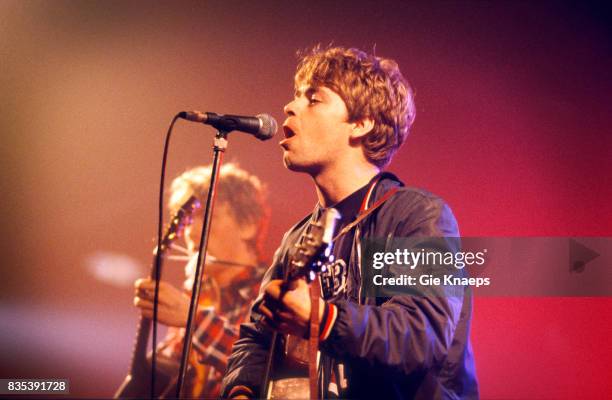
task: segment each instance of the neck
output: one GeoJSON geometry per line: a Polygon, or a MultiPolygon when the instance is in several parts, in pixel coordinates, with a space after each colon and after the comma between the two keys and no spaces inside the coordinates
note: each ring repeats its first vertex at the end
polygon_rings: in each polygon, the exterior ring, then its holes
{"type": "Polygon", "coordinates": [[[317,192],[319,203],[324,207],[333,206],[357,190],[364,186],[375,176],[380,172],[379,168],[369,163],[356,163],[352,164],[344,163],[329,168],[313,177],[317,192]]]}

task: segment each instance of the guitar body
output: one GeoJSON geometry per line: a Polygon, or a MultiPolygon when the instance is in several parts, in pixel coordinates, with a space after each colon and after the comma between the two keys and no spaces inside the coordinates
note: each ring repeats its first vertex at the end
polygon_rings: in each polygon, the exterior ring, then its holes
{"type": "Polygon", "coordinates": [[[134,377],[130,372],[124,379],[124,380],[116,392],[114,398],[124,399],[143,398],[149,389],[144,386],[147,381],[148,383],[146,370],[142,373],[134,377]]]}
{"type": "Polygon", "coordinates": [[[271,382],[270,390],[267,398],[271,400],[301,400],[310,398],[309,381],[309,377],[299,376],[301,377],[279,378],[271,382]]]}
{"type": "Polygon", "coordinates": [[[284,349],[283,354],[275,369],[275,373],[270,382],[267,399],[285,399],[289,400],[298,399],[310,399],[310,393],[308,371],[308,341],[293,335],[284,335],[284,349]]]}
{"type": "MultiPolygon", "coordinates": [[[[140,367],[137,369],[135,374],[129,373],[115,394],[114,398],[125,399],[141,399],[150,397],[150,380],[151,376],[150,363],[150,358],[148,357],[139,363],[140,367]]],[[[161,399],[170,399],[176,397],[176,386],[178,378],[178,373],[180,365],[178,361],[161,356],[158,353],[156,371],[156,388],[154,398],[161,399]]],[[[195,377],[194,368],[188,368],[186,374],[186,383],[194,382],[195,377]]],[[[192,393],[193,386],[185,384],[185,393],[192,393]]]]}
{"type": "MultiPolygon", "coordinates": [[[[150,380],[151,372],[149,368],[145,368],[134,376],[130,372],[125,378],[123,382],[115,394],[113,398],[124,399],[135,399],[150,398],[150,380]]],[[[171,378],[160,373],[157,373],[156,378],[156,389],[154,398],[163,399],[171,398],[175,396],[175,392],[171,383],[172,379],[171,378]]]]}

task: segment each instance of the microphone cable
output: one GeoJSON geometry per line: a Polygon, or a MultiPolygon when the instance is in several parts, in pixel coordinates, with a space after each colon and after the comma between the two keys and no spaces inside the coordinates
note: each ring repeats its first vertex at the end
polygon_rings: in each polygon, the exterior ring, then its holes
{"type": "Polygon", "coordinates": [[[151,400],[155,399],[156,369],[157,324],[158,318],[158,309],[159,289],[161,266],[161,246],[162,236],[163,214],[163,207],[164,191],[167,157],[172,131],[176,122],[180,117],[180,113],[175,115],[170,124],[165,139],[161,168],[158,209],[157,250],[155,260],[155,285],[153,305],[153,323],[152,344],[151,379],[150,395],[151,400]]]}

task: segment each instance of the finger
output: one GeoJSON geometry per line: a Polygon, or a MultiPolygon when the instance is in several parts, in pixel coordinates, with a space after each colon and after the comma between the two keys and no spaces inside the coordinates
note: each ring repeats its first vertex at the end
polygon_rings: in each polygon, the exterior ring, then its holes
{"type": "Polygon", "coordinates": [[[270,310],[265,302],[261,302],[258,308],[258,310],[264,317],[269,319],[270,320],[274,320],[274,313],[270,310]]]}
{"type": "Polygon", "coordinates": [[[152,310],[153,308],[153,302],[139,297],[135,297],[134,300],[134,305],[139,308],[144,309],[148,309],[152,310]]]}
{"type": "MultiPolygon", "coordinates": [[[[144,299],[153,300],[155,296],[155,286],[154,282],[149,283],[144,283],[139,286],[139,288],[135,289],[135,296],[139,297],[144,299]]],[[[174,301],[172,297],[173,293],[172,291],[167,290],[167,286],[161,281],[158,293],[158,303],[172,306],[174,301]]]]}
{"type": "Polygon", "coordinates": [[[148,278],[139,278],[141,279],[137,279],[134,284],[135,288],[140,289],[142,288],[143,289],[151,285],[151,283],[154,283],[148,278]]]}
{"type": "Polygon", "coordinates": [[[283,321],[277,321],[271,320],[267,318],[260,318],[259,322],[263,328],[270,330],[277,331],[281,333],[288,334],[295,334],[298,336],[303,336],[300,330],[290,323],[283,321]]]}
{"type": "MultiPolygon", "coordinates": [[[[153,291],[155,290],[156,283],[155,280],[147,279],[142,279],[138,287],[144,290],[153,291]]],[[[160,280],[159,285],[160,291],[165,286],[165,282],[161,281],[160,280]]]]}
{"type": "Polygon", "coordinates": [[[154,295],[154,291],[150,291],[146,289],[142,288],[136,288],[134,293],[135,297],[138,297],[142,299],[153,299],[154,295]]]}
{"type": "Polygon", "coordinates": [[[290,312],[282,310],[278,310],[275,312],[274,319],[275,321],[284,322],[289,322],[294,320],[295,318],[294,314],[290,312]]]}
{"type": "Polygon", "coordinates": [[[139,290],[141,285],[142,285],[142,281],[145,279],[140,278],[142,279],[137,279],[134,283],[134,288],[137,290],[139,290]]]}
{"type": "Polygon", "coordinates": [[[140,286],[135,288],[135,294],[137,295],[141,295],[145,297],[152,297],[154,293],[154,288],[149,288],[142,284],[140,286]]]}
{"type": "Polygon", "coordinates": [[[275,294],[264,293],[263,300],[269,310],[275,311],[277,309],[282,307],[283,306],[282,301],[282,297],[275,296],[275,294]]]}
{"type": "Polygon", "coordinates": [[[277,324],[282,323],[288,324],[286,323],[292,324],[295,319],[294,313],[285,310],[277,309],[270,309],[266,303],[261,302],[258,309],[263,316],[271,323],[277,324]]]}
{"type": "Polygon", "coordinates": [[[282,280],[271,280],[268,284],[265,289],[265,294],[269,296],[270,298],[278,300],[281,296],[283,291],[282,288],[283,284],[284,284],[282,280]]]}
{"type": "Polygon", "coordinates": [[[271,330],[276,330],[276,325],[266,318],[263,318],[259,320],[260,324],[266,329],[271,330]]]}

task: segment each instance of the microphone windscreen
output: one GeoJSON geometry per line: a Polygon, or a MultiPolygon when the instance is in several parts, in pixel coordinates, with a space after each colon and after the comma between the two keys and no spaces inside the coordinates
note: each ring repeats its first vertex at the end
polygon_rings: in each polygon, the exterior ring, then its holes
{"type": "Polygon", "coordinates": [[[262,123],[261,128],[257,134],[255,135],[258,139],[263,140],[267,140],[271,138],[277,133],[278,125],[276,121],[271,115],[267,114],[260,114],[256,116],[262,123]]]}

